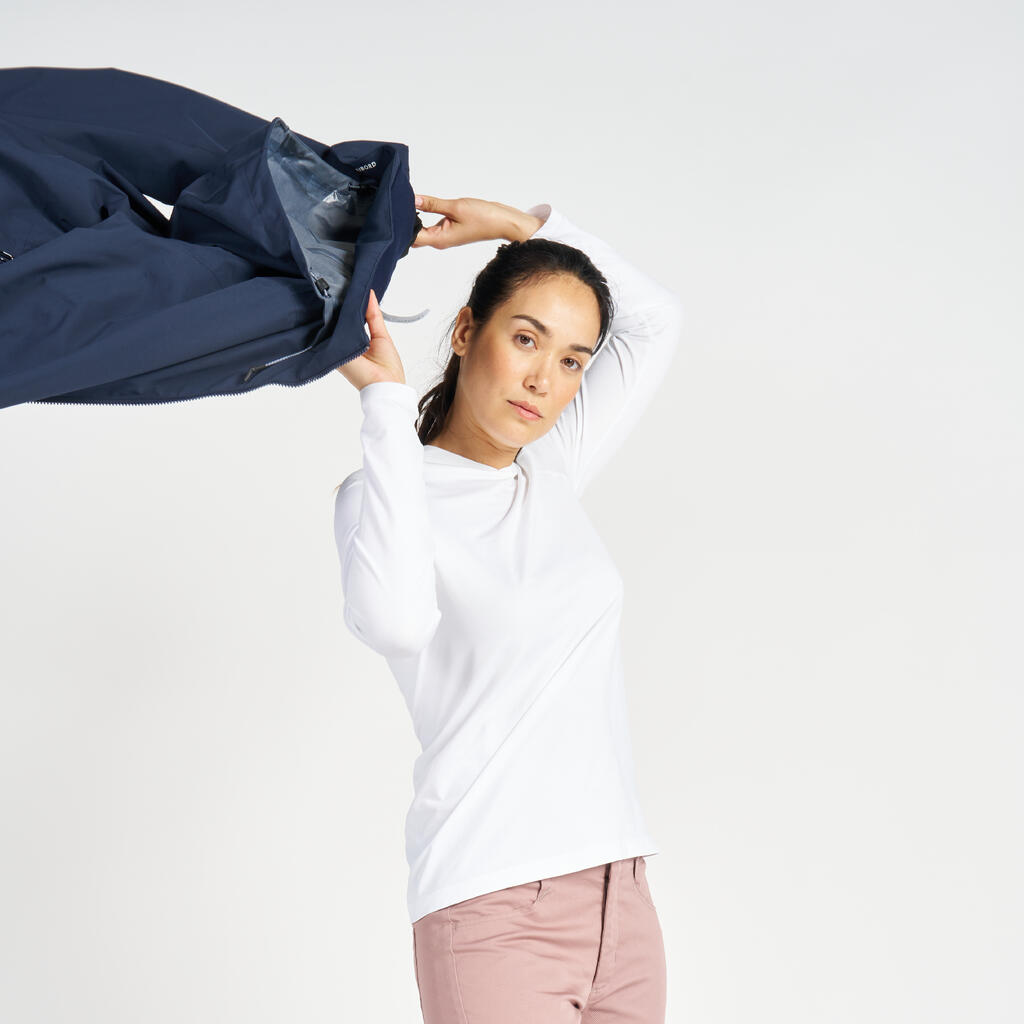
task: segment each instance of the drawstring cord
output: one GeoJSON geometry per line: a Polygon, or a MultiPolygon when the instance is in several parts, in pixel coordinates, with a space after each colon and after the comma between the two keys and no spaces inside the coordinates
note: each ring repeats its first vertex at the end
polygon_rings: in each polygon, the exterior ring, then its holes
{"type": "MultiPolygon", "coordinates": [[[[392,315],[387,313],[381,308],[381,313],[384,320],[388,322],[405,323],[415,322],[421,319],[429,313],[429,308],[422,311],[418,314],[409,316],[392,315]]],[[[412,238],[399,259],[408,254],[412,247],[412,243],[415,238],[424,227],[423,223],[417,211],[414,216],[414,220],[415,226],[412,238]]]]}
{"type": "Polygon", "coordinates": [[[401,323],[410,323],[420,320],[430,312],[429,308],[425,309],[418,314],[409,316],[393,315],[386,312],[381,308],[381,312],[382,316],[385,321],[401,323]]]}

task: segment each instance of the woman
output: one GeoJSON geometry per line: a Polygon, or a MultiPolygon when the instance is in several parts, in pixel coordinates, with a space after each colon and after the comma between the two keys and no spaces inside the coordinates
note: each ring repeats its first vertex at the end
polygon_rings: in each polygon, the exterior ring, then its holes
{"type": "Polygon", "coordinates": [[[623,582],[579,502],[583,491],[621,445],[663,380],[678,343],[682,310],[677,298],[546,203],[524,210],[483,200],[417,196],[417,209],[444,217],[418,233],[412,245],[442,248],[480,240],[506,239],[475,282],[451,327],[451,354],[442,381],[417,402],[372,293],[367,312],[371,348],[338,369],[360,391],[363,464],[337,488],[335,520],[347,628],[386,659],[407,703],[422,750],[414,765],[414,798],[405,819],[414,964],[425,1024],[515,1024],[572,1021],[659,1023],[665,1019],[665,958],[660,925],[646,880],[644,857],[658,853],[636,798],[619,636],[623,582]]]}

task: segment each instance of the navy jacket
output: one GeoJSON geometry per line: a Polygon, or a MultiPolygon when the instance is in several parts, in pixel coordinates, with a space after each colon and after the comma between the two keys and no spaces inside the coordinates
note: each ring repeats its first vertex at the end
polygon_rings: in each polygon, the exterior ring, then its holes
{"type": "Polygon", "coordinates": [[[423,226],[415,210],[406,145],[383,141],[346,141],[329,147],[291,130],[279,116],[269,122],[199,92],[165,81],[115,68],[20,67],[0,69],[0,408],[26,402],[123,404],[160,403],[248,391],[271,383],[296,386],[323,376],[368,349],[364,323],[370,287],[382,299],[396,265],[423,226]],[[146,197],[174,207],[168,219],[146,197]]]}

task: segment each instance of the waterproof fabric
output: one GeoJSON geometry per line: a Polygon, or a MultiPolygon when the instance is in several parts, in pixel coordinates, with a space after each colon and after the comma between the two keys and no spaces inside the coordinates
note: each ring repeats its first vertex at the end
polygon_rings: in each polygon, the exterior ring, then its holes
{"type": "Polygon", "coordinates": [[[244,392],[272,383],[297,386],[322,376],[368,349],[364,316],[371,287],[382,300],[395,267],[423,225],[415,210],[405,144],[361,139],[327,146],[291,129],[279,116],[268,121],[181,85],[116,68],[21,67],[0,69],[0,408],[27,402],[123,404],[157,403],[244,392]],[[174,207],[168,219],[147,197],[174,207]]]}

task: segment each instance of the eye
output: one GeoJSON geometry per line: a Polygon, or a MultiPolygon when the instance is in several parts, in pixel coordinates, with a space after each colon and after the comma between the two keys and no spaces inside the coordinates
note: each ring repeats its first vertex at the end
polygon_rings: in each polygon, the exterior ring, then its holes
{"type": "MultiPolygon", "coordinates": [[[[572,364],[576,364],[572,368],[574,372],[582,369],[582,365],[579,361],[572,357],[567,357],[572,364]]],[[[533,342],[534,340],[531,336],[521,333],[515,335],[516,340],[525,338],[528,342],[533,342]]]]}

